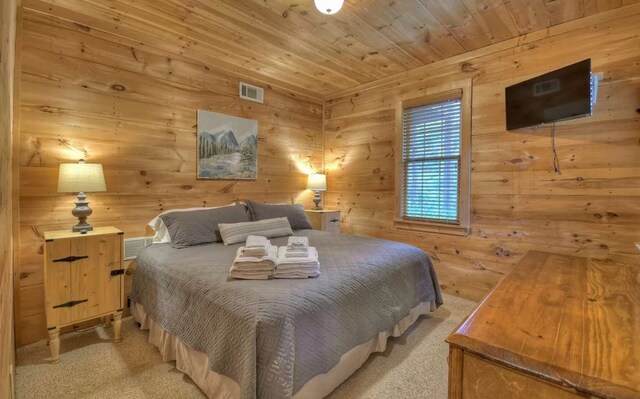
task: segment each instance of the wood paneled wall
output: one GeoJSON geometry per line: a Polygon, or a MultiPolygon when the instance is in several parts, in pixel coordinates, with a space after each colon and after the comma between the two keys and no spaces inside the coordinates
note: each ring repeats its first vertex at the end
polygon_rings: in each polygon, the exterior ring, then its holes
{"type": "Polygon", "coordinates": [[[444,291],[475,300],[481,299],[526,252],[532,249],[640,264],[640,255],[634,245],[640,238],[640,7],[633,5],[618,10],[571,22],[436,63],[340,93],[325,104],[325,164],[328,174],[328,197],[325,206],[342,210],[342,229],[347,232],[402,241],[422,247],[433,259],[444,291]],[[394,178],[395,106],[398,101],[418,97],[434,90],[472,80],[472,216],[470,237],[460,237],[416,232],[394,228],[394,178]],[[549,127],[515,132],[505,131],[504,87],[581,60],[592,57],[593,71],[604,73],[594,116],[556,124],[557,145],[562,174],[554,175],[549,127]]]}
{"type": "Polygon", "coordinates": [[[0,399],[11,398],[13,386],[12,373],[15,355],[13,329],[13,272],[12,209],[12,158],[13,100],[16,16],[16,0],[2,1],[0,8],[0,399]]]}
{"type": "Polygon", "coordinates": [[[89,221],[98,226],[113,225],[125,230],[125,237],[144,236],[146,223],[162,210],[180,207],[220,205],[247,198],[269,202],[302,202],[309,206],[312,197],[305,190],[307,172],[322,167],[322,102],[276,86],[247,80],[265,87],[265,105],[238,99],[238,76],[214,68],[216,60],[197,50],[198,43],[190,43],[188,51],[172,39],[172,35],[152,37],[131,27],[121,30],[120,22],[98,23],[96,17],[73,13],[56,14],[62,10],[52,6],[49,14],[31,10],[23,3],[20,112],[20,248],[17,332],[20,345],[46,337],[43,293],[42,248],[44,231],[71,227],[76,222],[71,214],[75,197],[56,193],[58,164],[83,158],[104,165],[107,192],[88,195],[94,212],[89,221]],[[196,109],[202,109],[259,120],[259,177],[257,181],[196,181],[196,109]]]}

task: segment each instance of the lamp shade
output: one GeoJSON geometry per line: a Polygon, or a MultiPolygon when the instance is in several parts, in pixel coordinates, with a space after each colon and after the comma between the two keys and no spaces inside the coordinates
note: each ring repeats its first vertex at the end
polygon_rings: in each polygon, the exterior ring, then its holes
{"type": "Polygon", "coordinates": [[[326,175],[324,174],[312,174],[308,176],[308,180],[307,189],[317,191],[324,191],[327,189],[326,180],[326,175]]]}
{"type": "Polygon", "coordinates": [[[315,5],[317,9],[321,12],[325,14],[331,15],[337,13],[341,8],[345,0],[314,0],[315,5]]]}
{"type": "Polygon", "coordinates": [[[106,191],[106,187],[102,165],[100,164],[88,164],[81,160],[79,163],[70,163],[60,164],[58,184],[58,192],[65,193],[90,192],[101,192],[106,191]]]}

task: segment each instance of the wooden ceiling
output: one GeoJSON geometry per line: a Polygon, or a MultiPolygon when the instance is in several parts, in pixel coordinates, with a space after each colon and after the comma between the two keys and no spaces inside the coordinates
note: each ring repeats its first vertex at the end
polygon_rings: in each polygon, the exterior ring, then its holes
{"type": "Polygon", "coordinates": [[[106,20],[120,32],[124,29],[135,30],[157,38],[176,41],[187,51],[206,53],[222,67],[255,78],[265,76],[288,87],[300,88],[302,92],[320,97],[452,56],[575,19],[617,8],[639,0],[348,0],[337,15],[327,16],[317,11],[311,0],[23,0],[25,7],[41,8],[38,4],[92,16],[96,20],[106,20]]]}

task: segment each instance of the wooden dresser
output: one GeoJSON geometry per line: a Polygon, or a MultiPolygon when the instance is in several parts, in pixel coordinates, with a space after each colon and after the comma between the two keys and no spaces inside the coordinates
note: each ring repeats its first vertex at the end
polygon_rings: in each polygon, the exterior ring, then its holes
{"type": "Polygon", "coordinates": [[[640,266],[532,251],[528,253],[509,275],[494,289],[476,309],[446,340],[450,345],[449,368],[449,399],[501,398],[552,399],[593,397],[602,398],[640,398],[640,266]]]}
{"type": "Polygon", "coordinates": [[[115,227],[98,227],[84,234],[69,230],[45,232],[45,307],[52,363],[59,361],[59,335],[61,327],[100,317],[114,317],[114,331],[115,341],[119,342],[121,338],[121,319],[124,303],[123,233],[115,227]]]}

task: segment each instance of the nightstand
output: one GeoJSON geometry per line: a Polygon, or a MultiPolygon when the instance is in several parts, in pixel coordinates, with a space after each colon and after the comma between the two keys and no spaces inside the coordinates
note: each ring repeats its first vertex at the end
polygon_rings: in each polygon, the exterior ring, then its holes
{"type": "Polygon", "coordinates": [[[44,266],[45,288],[45,307],[52,363],[59,361],[59,334],[62,327],[97,318],[113,315],[115,343],[121,341],[121,319],[124,306],[123,232],[114,227],[98,227],[84,234],[67,230],[45,232],[44,266]]]}
{"type": "Polygon", "coordinates": [[[336,210],[305,210],[306,215],[312,225],[313,229],[336,233],[340,233],[340,211],[336,210]]]}

